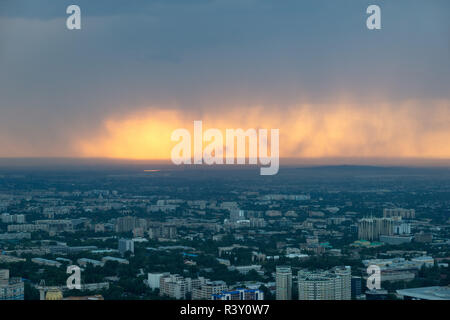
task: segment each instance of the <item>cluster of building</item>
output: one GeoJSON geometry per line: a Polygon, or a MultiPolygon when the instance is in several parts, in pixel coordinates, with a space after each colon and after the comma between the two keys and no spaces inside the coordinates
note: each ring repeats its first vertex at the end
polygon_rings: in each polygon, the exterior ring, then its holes
{"type": "Polygon", "coordinates": [[[10,277],[9,269],[0,269],[0,300],[24,300],[24,283],[22,279],[17,277],[10,277]]]}
{"type": "MultiPolygon", "coordinates": [[[[336,267],[330,270],[317,270],[313,271],[305,270],[299,270],[297,276],[298,300],[351,300],[351,280],[352,278],[350,266],[343,266],[341,267],[336,267]]],[[[293,279],[291,266],[278,266],[276,269],[276,300],[292,300],[293,279]]]]}
{"type": "Polygon", "coordinates": [[[1,218],[1,222],[7,224],[14,224],[14,223],[18,224],[22,224],[26,222],[26,219],[24,214],[16,214],[2,213],[0,217],[1,218]]]}
{"type": "Polygon", "coordinates": [[[163,273],[149,273],[146,283],[153,290],[158,289],[160,295],[176,299],[185,299],[189,297],[194,300],[264,300],[264,295],[262,291],[258,289],[242,288],[230,289],[225,282],[220,280],[216,281],[212,281],[203,277],[194,278],[186,277],[177,274],[163,273]]]}
{"type": "MultiPolygon", "coordinates": [[[[411,225],[410,221],[416,217],[414,209],[394,208],[383,208],[383,217],[373,217],[360,219],[357,224],[358,230],[358,239],[364,241],[379,241],[380,243],[384,243],[392,245],[398,245],[411,242],[415,238],[411,231],[411,225]]],[[[416,241],[421,242],[421,235],[418,233],[416,241]]]]}
{"type": "MultiPolygon", "coordinates": [[[[430,219],[421,218],[422,210],[396,208],[395,205],[408,206],[404,202],[392,200],[388,194],[382,206],[367,200],[367,208],[380,209],[376,217],[362,218],[370,209],[363,211],[360,206],[353,206],[351,196],[334,193],[330,202],[324,191],[320,196],[297,193],[298,189],[279,194],[265,186],[248,186],[249,191],[231,191],[219,197],[194,200],[179,199],[177,195],[190,187],[160,189],[157,185],[148,185],[123,193],[100,189],[68,192],[52,190],[25,192],[19,196],[11,195],[0,201],[1,223],[0,244],[4,252],[0,257],[0,263],[31,262],[43,269],[64,266],[74,263],[85,269],[89,264],[101,268],[114,262],[133,268],[133,274],[145,275],[150,269],[157,272],[148,274],[147,283],[151,289],[158,290],[161,296],[176,299],[259,300],[273,295],[279,300],[347,300],[361,296],[365,269],[340,266],[327,270],[308,270],[279,265],[272,274],[274,264],[302,263],[312,257],[330,256],[362,261],[365,266],[380,265],[382,281],[409,281],[415,278],[422,267],[435,265],[434,250],[406,258],[393,254],[396,258],[376,259],[384,255],[369,255],[360,247],[382,248],[386,244],[397,245],[415,241],[433,248],[450,244],[445,226],[432,224],[430,219]],[[148,265],[140,265],[137,272],[133,259],[145,252],[150,255],[156,252],[181,257],[171,275],[161,264],[158,269],[148,265]],[[215,277],[226,281],[211,281],[208,274],[218,262],[221,269],[228,277],[215,277]],[[257,280],[259,286],[252,286],[241,279],[250,274],[257,280]],[[197,278],[186,277],[183,268],[190,269],[188,274],[198,274],[197,278]],[[206,264],[198,257],[203,255],[211,257],[206,264]],[[76,232],[83,232],[82,242],[76,239],[76,232]],[[66,244],[70,241],[78,241],[77,246],[66,244]],[[265,286],[266,297],[260,289],[261,285],[265,286]],[[147,248],[142,242],[150,242],[147,248]]],[[[108,277],[103,280],[118,283],[118,276],[108,277]]],[[[48,290],[50,297],[59,297],[56,291],[48,290]]],[[[8,279],[8,286],[14,285],[16,280],[8,279]]],[[[4,279],[0,287],[7,286],[4,279]]]]}
{"type": "Polygon", "coordinates": [[[212,296],[212,300],[264,300],[264,294],[261,290],[257,289],[246,289],[238,288],[230,291],[224,291],[219,294],[213,294],[212,296]]]}

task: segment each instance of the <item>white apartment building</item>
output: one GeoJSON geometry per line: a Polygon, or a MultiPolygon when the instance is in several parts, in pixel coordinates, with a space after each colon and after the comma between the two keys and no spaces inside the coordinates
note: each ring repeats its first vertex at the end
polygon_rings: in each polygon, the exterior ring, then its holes
{"type": "Polygon", "coordinates": [[[292,298],[292,272],[291,267],[287,266],[278,266],[276,269],[276,300],[291,300],[292,298]]]}
{"type": "Polygon", "coordinates": [[[351,269],[348,265],[344,267],[338,267],[325,271],[310,271],[300,270],[298,273],[298,292],[299,300],[351,300],[351,269]]]}

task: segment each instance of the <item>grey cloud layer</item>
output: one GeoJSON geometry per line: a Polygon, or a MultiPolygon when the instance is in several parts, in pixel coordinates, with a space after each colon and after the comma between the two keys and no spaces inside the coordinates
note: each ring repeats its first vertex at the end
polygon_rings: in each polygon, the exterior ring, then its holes
{"type": "Polygon", "coordinates": [[[64,150],[71,136],[96,130],[104,117],[113,113],[124,113],[148,105],[164,106],[175,105],[187,109],[218,108],[231,104],[258,104],[281,109],[298,102],[329,102],[342,96],[351,97],[365,103],[379,99],[404,100],[450,99],[450,2],[445,0],[425,1],[375,1],[382,6],[382,31],[372,32],[365,28],[365,8],[374,1],[293,1],[258,0],[132,1],[59,1],[7,0],[0,3],[0,123],[2,136],[30,144],[30,148],[49,148],[48,138],[52,136],[55,150],[64,150]],[[72,3],[80,4],[83,16],[81,32],[65,30],[65,8],[72,3]]]}

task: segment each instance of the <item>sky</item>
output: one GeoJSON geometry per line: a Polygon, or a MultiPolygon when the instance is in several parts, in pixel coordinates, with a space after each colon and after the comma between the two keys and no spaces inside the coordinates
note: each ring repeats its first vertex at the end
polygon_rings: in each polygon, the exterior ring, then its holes
{"type": "Polygon", "coordinates": [[[346,157],[373,158],[381,157],[404,158],[450,159],[450,2],[446,0],[399,0],[393,1],[367,0],[141,0],[120,1],[112,0],[0,0],[0,157],[100,157],[146,159],[167,159],[174,144],[170,139],[171,132],[178,128],[192,129],[194,120],[202,120],[204,128],[276,128],[280,130],[280,153],[281,157],[302,158],[346,157]],[[81,7],[82,30],[66,29],[66,7],[75,3],[81,7]],[[366,9],[371,3],[381,7],[381,30],[368,30],[366,9]]]}

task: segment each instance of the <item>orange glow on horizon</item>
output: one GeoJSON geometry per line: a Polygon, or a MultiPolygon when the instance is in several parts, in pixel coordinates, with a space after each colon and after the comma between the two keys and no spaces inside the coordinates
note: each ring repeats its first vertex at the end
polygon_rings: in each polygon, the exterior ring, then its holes
{"type": "Polygon", "coordinates": [[[377,157],[450,159],[450,101],[429,101],[426,108],[419,108],[419,102],[409,101],[394,105],[385,103],[374,106],[362,106],[346,103],[340,103],[332,106],[302,105],[279,110],[269,109],[258,106],[246,108],[231,108],[212,109],[200,115],[195,115],[175,109],[169,110],[154,108],[131,114],[124,118],[113,117],[106,119],[99,135],[92,138],[77,140],[78,153],[85,157],[100,157],[143,160],[148,159],[161,160],[170,159],[171,150],[177,143],[170,140],[172,131],[179,128],[189,129],[193,140],[193,120],[203,120],[203,132],[210,128],[219,128],[225,135],[225,129],[250,128],[280,129],[280,157],[288,158],[356,157],[362,158],[377,157]]]}

